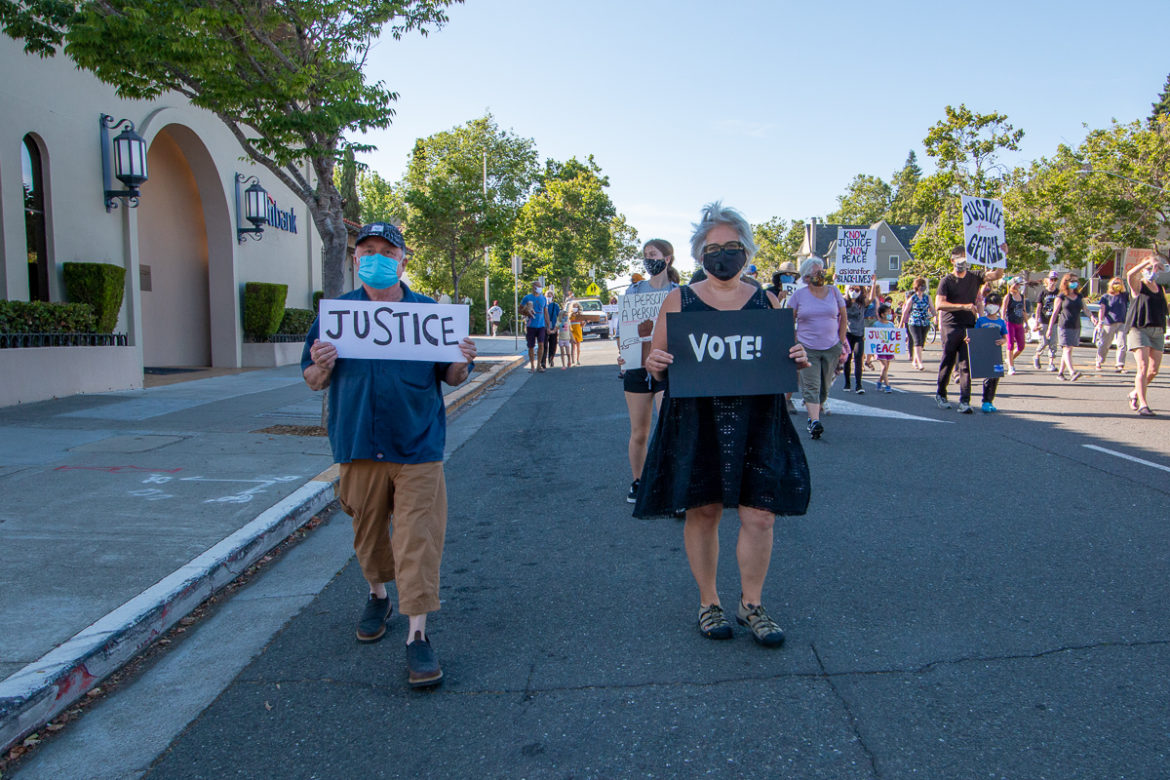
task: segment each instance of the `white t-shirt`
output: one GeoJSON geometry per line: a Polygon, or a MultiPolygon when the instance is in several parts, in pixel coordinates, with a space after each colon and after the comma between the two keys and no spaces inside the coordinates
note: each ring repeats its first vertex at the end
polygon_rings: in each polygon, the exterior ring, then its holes
{"type": "Polygon", "coordinates": [[[497,305],[490,308],[488,312],[490,317],[493,322],[498,322],[502,317],[503,313],[503,309],[497,305]]]}

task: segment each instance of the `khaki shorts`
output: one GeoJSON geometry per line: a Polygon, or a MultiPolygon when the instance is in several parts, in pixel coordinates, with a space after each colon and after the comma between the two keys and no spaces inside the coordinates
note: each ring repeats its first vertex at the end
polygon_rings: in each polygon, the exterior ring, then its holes
{"type": "Polygon", "coordinates": [[[365,579],[372,583],[396,581],[400,613],[410,616],[421,615],[439,610],[439,571],[444,543],[447,512],[445,481],[442,463],[400,464],[362,459],[340,465],[338,497],[344,511],[353,518],[354,548],[365,579]]]}
{"type": "Polygon", "coordinates": [[[1150,348],[1162,351],[1165,346],[1165,329],[1157,327],[1146,327],[1142,328],[1134,327],[1129,330],[1126,336],[1126,343],[1129,350],[1135,350],[1139,348],[1150,348]]]}

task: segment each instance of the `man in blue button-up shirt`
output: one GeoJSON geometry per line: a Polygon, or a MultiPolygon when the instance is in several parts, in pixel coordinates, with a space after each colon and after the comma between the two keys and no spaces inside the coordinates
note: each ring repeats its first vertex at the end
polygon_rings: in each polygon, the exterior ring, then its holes
{"type": "MultiPolygon", "coordinates": [[[[440,381],[453,385],[463,382],[472,369],[477,347],[469,337],[459,344],[466,361],[457,363],[393,360],[338,359],[336,347],[319,339],[319,322],[313,322],[301,357],[304,380],[314,391],[330,387],[328,432],[335,461],[340,464],[339,501],[353,519],[355,552],[371,590],[356,633],[359,642],[376,642],[384,635],[391,608],[385,583],[396,580],[400,611],[409,617],[406,651],[410,685],[416,688],[440,683],[443,674],[426,632],[426,614],[439,610],[438,585],[447,514],[445,482],[442,465],[446,417],[440,381]]],[[[357,237],[354,264],[361,286],[340,298],[391,302],[434,303],[433,299],[414,292],[400,279],[406,265],[404,237],[396,227],[384,222],[364,226],[357,237]]]]}

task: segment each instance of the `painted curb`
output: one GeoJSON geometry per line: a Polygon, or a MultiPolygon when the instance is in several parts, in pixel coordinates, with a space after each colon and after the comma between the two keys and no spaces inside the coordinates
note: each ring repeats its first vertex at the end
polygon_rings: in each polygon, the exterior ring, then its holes
{"type": "MultiPolygon", "coordinates": [[[[55,717],[148,647],[154,640],[235,578],[334,501],[334,492],[339,477],[336,463],[234,533],[121,606],[101,618],[36,661],[0,681],[0,754],[55,717]]],[[[497,362],[486,372],[444,396],[448,416],[470,402],[525,362],[523,355],[497,362]]]]}

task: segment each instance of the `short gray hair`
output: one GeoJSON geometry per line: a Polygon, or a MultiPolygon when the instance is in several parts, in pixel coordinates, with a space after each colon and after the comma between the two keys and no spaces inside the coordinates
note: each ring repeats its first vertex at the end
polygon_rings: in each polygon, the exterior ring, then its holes
{"type": "Polygon", "coordinates": [[[823,259],[814,255],[810,256],[801,263],[799,270],[800,278],[805,278],[815,273],[818,268],[823,270],[826,267],[823,259]]]}
{"type": "Polygon", "coordinates": [[[755,254],[757,250],[751,226],[744,216],[732,208],[723,206],[720,200],[704,205],[699,223],[693,224],[694,231],[691,241],[692,258],[701,264],[702,260],[702,250],[706,243],[706,238],[711,229],[718,225],[728,225],[736,231],[739,241],[744,244],[749,258],[755,254]]]}

